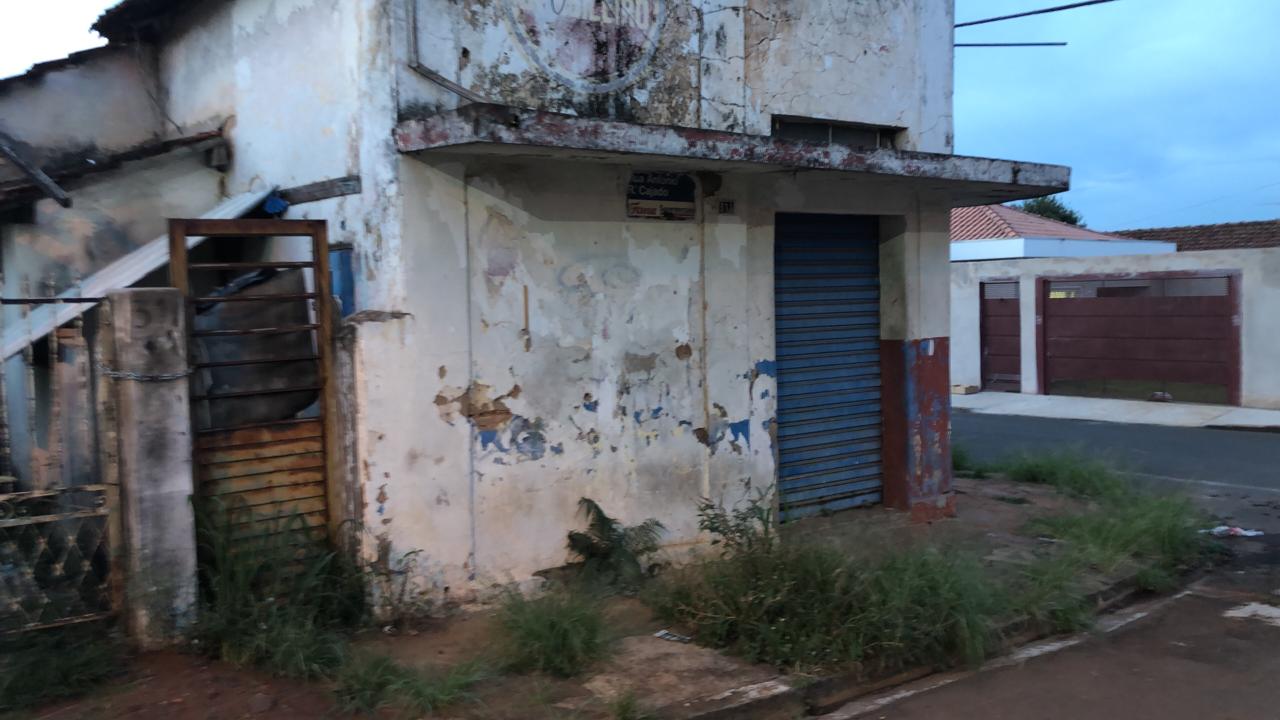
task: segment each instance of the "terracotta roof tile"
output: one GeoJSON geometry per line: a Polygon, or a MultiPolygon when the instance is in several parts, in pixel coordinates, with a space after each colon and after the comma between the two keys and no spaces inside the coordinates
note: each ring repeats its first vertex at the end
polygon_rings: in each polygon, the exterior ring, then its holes
{"type": "Polygon", "coordinates": [[[1120,235],[1145,240],[1159,240],[1176,243],[1179,251],[1187,251],[1246,248],[1280,247],[1280,219],[1275,220],[1158,228],[1151,228],[1117,231],[1120,235]]]}
{"type": "Polygon", "coordinates": [[[1004,205],[986,205],[974,207],[951,209],[951,241],[958,241],[1015,238],[1042,238],[1098,240],[1122,240],[1129,239],[1115,234],[1101,233],[1029,213],[1004,205]]]}

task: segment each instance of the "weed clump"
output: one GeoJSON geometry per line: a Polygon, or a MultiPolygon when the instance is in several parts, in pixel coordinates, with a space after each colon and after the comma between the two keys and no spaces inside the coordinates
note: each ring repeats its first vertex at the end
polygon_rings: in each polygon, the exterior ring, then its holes
{"type": "Polygon", "coordinates": [[[25,632],[0,640],[0,711],[29,708],[53,700],[81,695],[120,673],[126,651],[123,642],[114,631],[97,623],[25,632]]]}
{"type": "Polygon", "coordinates": [[[1001,463],[1000,468],[1011,480],[1052,486],[1062,492],[1078,497],[1101,499],[1112,499],[1128,496],[1132,490],[1130,484],[1105,462],[1069,450],[1039,453],[1026,453],[1015,455],[1001,463]]]}
{"type": "Polygon", "coordinates": [[[987,478],[990,471],[986,465],[980,464],[966,447],[956,444],[952,444],[951,449],[952,468],[953,472],[967,474],[979,479],[987,478]]]}
{"type": "Polygon", "coordinates": [[[618,697],[609,704],[609,709],[613,720],[652,720],[656,717],[644,707],[633,693],[628,692],[618,697]]]}
{"type": "Polygon", "coordinates": [[[753,540],[747,530],[763,516],[762,509],[730,511],[703,504],[703,528],[722,528],[732,532],[717,538],[730,549],[723,556],[669,575],[647,598],[661,616],[692,628],[701,642],[759,661],[800,671],[859,662],[871,674],[910,666],[979,661],[992,647],[991,621],[1006,605],[1000,591],[985,581],[980,563],[969,557],[927,549],[907,549],[876,560],[850,558],[833,547],[818,545],[786,545],[766,539],[758,532],[753,540]]]}
{"type": "Polygon", "coordinates": [[[1039,519],[1030,526],[1037,532],[1064,542],[1067,546],[1065,552],[1081,564],[1104,573],[1113,573],[1126,564],[1138,563],[1145,567],[1139,579],[1147,589],[1157,590],[1171,585],[1177,573],[1203,559],[1209,545],[1198,531],[1208,520],[1187,498],[1180,496],[1160,496],[1132,491],[1100,504],[1090,511],[1039,519]]]}
{"type": "Polygon", "coordinates": [[[278,675],[310,679],[330,676],[345,660],[347,641],[345,631],[364,617],[362,578],[357,570],[340,556],[307,539],[301,528],[286,520],[259,524],[265,530],[253,539],[236,538],[236,529],[245,525],[247,511],[231,511],[219,506],[198,508],[197,518],[202,596],[196,629],[195,644],[206,653],[238,665],[256,666],[278,675]]]}
{"type": "Polygon", "coordinates": [[[605,654],[607,643],[605,623],[599,599],[587,593],[558,590],[533,599],[528,599],[514,592],[507,596],[501,608],[500,619],[506,635],[505,653],[509,667],[514,670],[543,672],[558,677],[570,677],[580,674],[585,668],[605,654]]]}
{"type": "Polygon", "coordinates": [[[429,713],[470,698],[472,687],[487,676],[487,670],[477,663],[466,663],[454,666],[443,673],[426,674],[404,666],[383,655],[361,654],[353,657],[338,674],[334,691],[340,708],[347,712],[372,713],[387,707],[398,707],[422,713],[429,713]]]}

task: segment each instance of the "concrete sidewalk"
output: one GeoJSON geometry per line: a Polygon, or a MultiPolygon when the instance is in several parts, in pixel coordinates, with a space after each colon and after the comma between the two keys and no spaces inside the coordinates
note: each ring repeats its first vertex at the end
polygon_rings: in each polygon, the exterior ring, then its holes
{"type": "Polygon", "coordinates": [[[1280,410],[1271,410],[1211,405],[1036,395],[995,392],[983,392],[970,395],[952,395],[952,407],[979,413],[1171,426],[1269,430],[1280,430],[1280,410]]]}

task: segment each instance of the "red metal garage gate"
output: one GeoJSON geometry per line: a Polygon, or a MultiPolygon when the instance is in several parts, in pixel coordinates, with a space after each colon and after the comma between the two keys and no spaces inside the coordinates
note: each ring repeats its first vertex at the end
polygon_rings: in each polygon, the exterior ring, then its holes
{"type": "Polygon", "coordinates": [[[983,389],[988,390],[1019,392],[1021,388],[1021,344],[1019,298],[1019,281],[1001,281],[981,283],[980,326],[982,349],[981,368],[983,389]]]}
{"type": "Polygon", "coordinates": [[[1239,351],[1237,279],[1229,274],[1122,278],[1066,278],[1041,281],[1042,324],[1041,351],[1043,391],[1049,394],[1230,404],[1239,404],[1239,351]]]}

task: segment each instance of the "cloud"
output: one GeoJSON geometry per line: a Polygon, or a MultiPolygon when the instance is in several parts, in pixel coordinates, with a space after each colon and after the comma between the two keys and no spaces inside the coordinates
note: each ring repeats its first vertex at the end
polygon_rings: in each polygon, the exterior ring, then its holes
{"type": "MultiPolygon", "coordinates": [[[[957,41],[1067,40],[1068,48],[1008,49],[957,49],[955,102],[957,153],[1069,164],[1073,169],[1073,189],[1064,200],[1081,211],[1090,226],[1104,229],[1134,227],[1135,222],[1158,225],[1221,222],[1280,216],[1267,184],[1280,177],[1280,99],[1275,78],[1280,69],[1280,46],[1271,37],[1280,25],[1280,2],[1253,0],[1209,3],[1198,0],[1123,0],[1115,3],[957,30],[957,41]]],[[[958,21],[1028,9],[1022,0],[959,1],[958,21]]]]}

